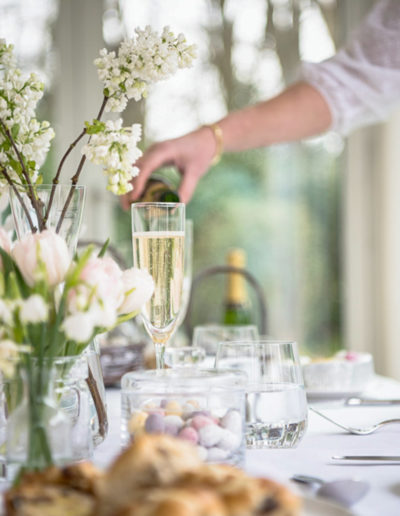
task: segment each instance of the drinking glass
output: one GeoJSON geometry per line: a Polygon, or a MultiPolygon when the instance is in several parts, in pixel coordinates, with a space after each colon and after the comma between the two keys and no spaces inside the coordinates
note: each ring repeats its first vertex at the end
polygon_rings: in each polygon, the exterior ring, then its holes
{"type": "Polygon", "coordinates": [[[216,368],[228,368],[244,371],[247,375],[246,398],[246,442],[248,448],[290,448],[296,446],[302,438],[307,428],[307,403],[296,341],[269,341],[243,342],[221,342],[218,347],[215,363],[216,368]]]}
{"type": "Polygon", "coordinates": [[[193,333],[193,346],[204,348],[206,352],[206,359],[204,365],[206,367],[214,367],[218,343],[224,341],[255,341],[259,339],[257,325],[230,325],[208,324],[206,325],[200,325],[195,327],[193,333]]]}
{"type": "Polygon", "coordinates": [[[184,270],[185,205],[181,203],[137,203],[132,205],[133,261],[135,267],[147,270],[153,278],[155,287],[154,294],[142,309],[143,322],[155,346],[157,370],[164,368],[164,351],[167,344],[176,327],[182,303],[182,297],[184,270]]]}

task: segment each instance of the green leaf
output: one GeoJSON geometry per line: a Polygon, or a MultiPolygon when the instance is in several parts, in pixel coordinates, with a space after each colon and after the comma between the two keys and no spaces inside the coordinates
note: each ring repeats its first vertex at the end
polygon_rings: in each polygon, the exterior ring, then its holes
{"type": "Polygon", "coordinates": [[[20,162],[16,160],[9,156],[9,162],[11,166],[18,175],[21,176],[22,172],[22,166],[20,162]]]}
{"type": "Polygon", "coordinates": [[[108,237],[107,240],[106,240],[98,254],[99,259],[104,257],[110,242],[110,240],[108,237]]]}
{"type": "Polygon", "coordinates": [[[14,140],[14,142],[17,138],[19,133],[20,127],[21,126],[17,123],[16,123],[12,126],[11,130],[11,134],[14,140]]]}
{"type": "Polygon", "coordinates": [[[86,132],[90,135],[99,133],[105,130],[106,126],[105,123],[100,121],[96,119],[95,118],[91,124],[89,122],[85,122],[86,132]]]}
{"type": "Polygon", "coordinates": [[[94,245],[89,245],[84,251],[79,258],[72,270],[68,275],[66,279],[64,293],[65,294],[67,290],[78,283],[81,272],[84,267],[90,258],[92,254],[94,249],[94,245]]]}

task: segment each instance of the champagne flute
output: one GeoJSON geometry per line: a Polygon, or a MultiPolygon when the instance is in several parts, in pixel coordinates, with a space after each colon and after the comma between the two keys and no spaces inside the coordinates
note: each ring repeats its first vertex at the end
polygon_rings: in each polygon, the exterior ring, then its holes
{"type": "Polygon", "coordinates": [[[176,327],[182,302],[182,297],[184,270],[185,205],[181,203],[136,203],[131,206],[132,220],[133,260],[134,266],[140,269],[147,269],[153,278],[155,287],[154,294],[142,309],[142,316],[145,327],[155,345],[156,361],[157,370],[164,368],[164,351],[167,344],[176,327]]]}

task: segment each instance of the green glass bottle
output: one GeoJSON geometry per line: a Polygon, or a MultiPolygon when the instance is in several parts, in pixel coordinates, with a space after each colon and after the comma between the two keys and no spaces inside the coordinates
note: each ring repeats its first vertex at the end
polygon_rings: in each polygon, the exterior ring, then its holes
{"type": "MultiPolygon", "coordinates": [[[[252,320],[251,315],[248,297],[246,291],[245,278],[242,274],[232,272],[227,274],[227,288],[222,323],[229,325],[245,325],[252,324],[252,320]]],[[[246,263],[246,257],[245,252],[241,249],[231,249],[227,256],[227,265],[244,270],[246,263]]]]}
{"type": "Polygon", "coordinates": [[[180,202],[179,194],[175,188],[174,182],[169,168],[166,167],[156,170],[150,177],[140,198],[140,202],[172,202],[170,203],[180,202]]]}

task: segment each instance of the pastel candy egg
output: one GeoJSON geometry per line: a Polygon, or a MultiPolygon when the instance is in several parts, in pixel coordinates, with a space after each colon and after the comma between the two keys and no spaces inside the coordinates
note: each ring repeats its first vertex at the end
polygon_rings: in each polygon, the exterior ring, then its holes
{"type": "Polygon", "coordinates": [[[242,430],[242,424],[243,426],[241,414],[235,409],[230,410],[221,418],[220,423],[222,427],[226,429],[235,434],[241,434],[242,430]]]}
{"type": "Polygon", "coordinates": [[[145,412],[135,412],[131,417],[128,422],[128,430],[130,434],[134,434],[139,432],[143,430],[148,416],[149,415],[145,412]]]}
{"type": "Polygon", "coordinates": [[[182,407],[180,403],[174,400],[171,400],[166,404],[165,409],[165,414],[168,415],[176,415],[180,416],[182,413],[182,407]]]}
{"type": "Polygon", "coordinates": [[[158,408],[158,405],[154,402],[148,401],[150,402],[143,403],[145,404],[141,407],[146,410],[150,410],[158,408]]]}
{"type": "Polygon", "coordinates": [[[207,450],[207,461],[212,462],[219,462],[223,461],[229,456],[229,452],[225,450],[223,450],[218,447],[213,447],[207,450]]]}
{"type": "Polygon", "coordinates": [[[197,448],[198,453],[200,460],[204,461],[207,459],[208,453],[207,449],[202,446],[198,445],[197,448]]]}
{"type": "Polygon", "coordinates": [[[163,433],[165,430],[164,418],[159,414],[149,414],[145,422],[145,429],[147,433],[154,434],[159,433],[163,433]]]}
{"type": "Polygon", "coordinates": [[[183,427],[178,434],[178,437],[194,444],[197,444],[199,440],[199,436],[197,431],[194,428],[190,427],[183,427]]]}
{"type": "Polygon", "coordinates": [[[201,445],[207,448],[211,448],[217,444],[221,438],[222,428],[218,426],[213,424],[206,425],[199,429],[199,441],[201,445]]]}
{"type": "Polygon", "coordinates": [[[226,429],[222,429],[220,440],[218,442],[218,447],[222,449],[227,451],[231,451],[235,449],[240,445],[241,439],[241,435],[239,434],[235,434],[230,431],[226,429]]]}
{"type": "Polygon", "coordinates": [[[210,425],[214,425],[214,424],[213,420],[206,416],[201,414],[199,414],[194,416],[191,422],[191,426],[197,430],[206,426],[210,425]]]}
{"type": "Polygon", "coordinates": [[[195,408],[198,408],[199,406],[199,402],[196,400],[188,400],[186,403],[190,405],[195,408]]]}
{"type": "Polygon", "coordinates": [[[165,432],[171,435],[176,436],[181,428],[182,428],[184,423],[183,422],[182,418],[176,415],[169,415],[164,417],[165,432]]]}

